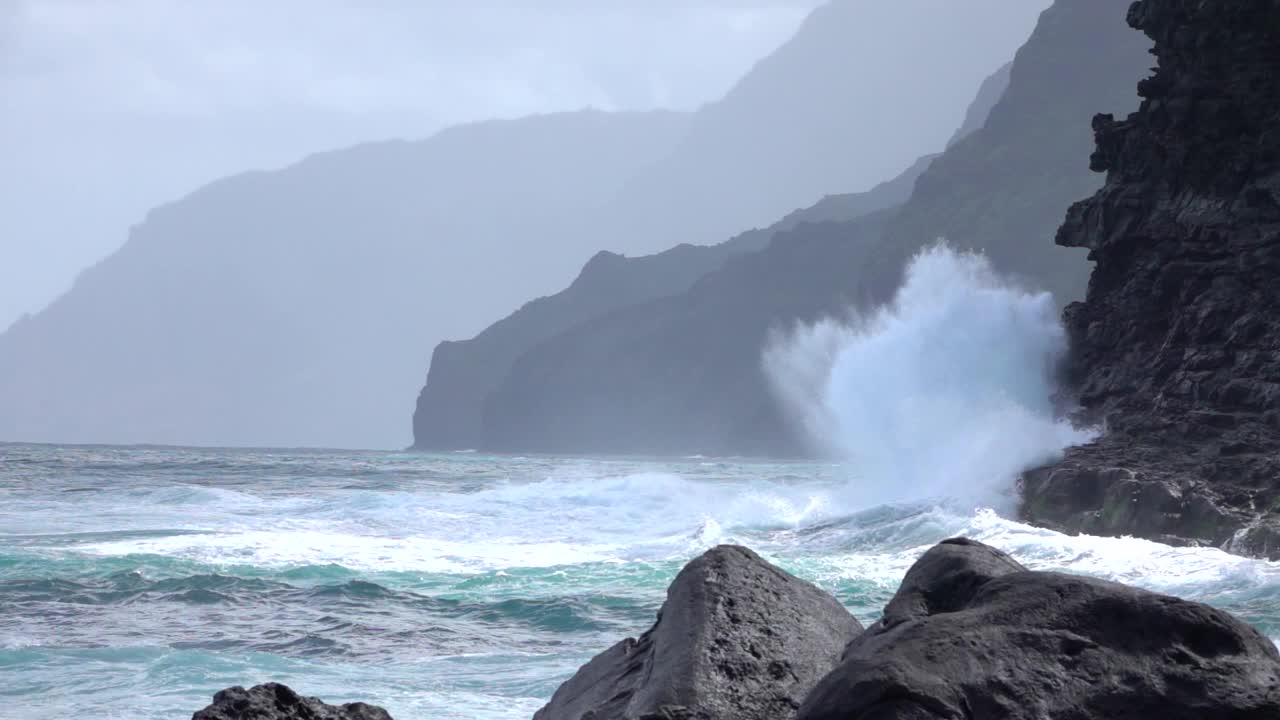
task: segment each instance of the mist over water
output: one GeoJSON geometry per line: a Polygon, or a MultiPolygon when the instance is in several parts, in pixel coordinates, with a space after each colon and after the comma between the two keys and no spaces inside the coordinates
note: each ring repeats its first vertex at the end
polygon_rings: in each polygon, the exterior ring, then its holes
{"type": "Polygon", "coordinates": [[[997,275],[985,257],[937,245],[918,254],[907,268],[903,284],[892,303],[867,315],[824,320],[777,337],[764,354],[765,369],[778,395],[821,448],[855,466],[858,477],[849,488],[856,508],[923,499],[942,499],[1009,512],[1015,503],[1014,482],[1019,472],[1054,458],[1066,447],[1088,441],[1093,432],[1076,428],[1054,412],[1055,368],[1068,347],[1051,294],[1021,289],[997,275]]]}

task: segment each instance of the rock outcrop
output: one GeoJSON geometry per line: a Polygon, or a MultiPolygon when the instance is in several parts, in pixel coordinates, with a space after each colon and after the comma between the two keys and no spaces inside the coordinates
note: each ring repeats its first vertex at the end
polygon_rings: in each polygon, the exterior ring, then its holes
{"type": "Polygon", "coordinates": [[[234,687],[218,692],[214,697],[211,705],[195,713],[192,720],[392,720],[391,716],[382,708],[362,703],[352,703],[339,706],[329,705],[315,698],[300,696],[287,686],[275,683],[266,683],[247,690],[241,687],[234,687]]]}
{"type": "Polygon", "coordinates": [[[984,125],[932,161],[903,208],[849,222],[809,225],[778,235],[764,251],[735,258],[684,293],[602,315],[539,343],[520,357],[486,404],[483,447],[505,451],[653,453],[660,454],[798,455],[813,451],[772,393],[760,359],[772,331],[888,301],[910,256],[944,236],[960,249],[985,249],[997,270],[1054,292],[1062,302],[1082,296],[1089,269],[1083,253],[1056,249],[1050,241],[1069,203],[1097,189],[1102,181],[1082,162],[1092,143],[1089,121],[1099,106],[1127,110],[1137,104],[1133,87],[1149,66],[1148,41],[1125,26],[1123,0],[1059,0],[1046,13],[1011,67],[1009,86],[984,125]]]}
{"type": "Polygon", "coordinates": [[[1269,640],[1247,624],[1210,607],[1109,582],[1062,574],[1029,571],[1001,552],[967,539],[948,540],[930,550],[910,569],[882,619],[848,645],[839,667],[820,682],[798,713],[799,720],[893,719],[898,720],[1083,720],[1089,718],[1147,720],[1258,719],[1280,716],[1280,655],[1269,640]]]}
{"type": "Polygon", "coordinates": [[[721,545],[687,564],[672,584],[656,625],[638,639],[626,639],[595,658],[558,689],[547,706],[534,715],[539,720],[787,720],[821,677],[835,665],[845,644],[863,628],[831,595],[776,568],[745,548],[721,545]]]}
{"type": "Polygon", "coordinates": [[[1104,425],[1106,433],[1097,443],[1069,451],[1064,461],[1024,476],[1024,515],[1033,522],[1092,534],[1131,534],[1185,543],[1208,543],[1243,552],[1280,558],[1280,267],[1280,3],[1275,0],[1146,0],[1133,4],[1127,19],[1154,40],[1158,69],[1139,85],[1142,107],[1123,121],[1104,114],[1095,120],[1097,147],[1092,168],[1109,173],[1103,190],[1073,207],[1057,238],[1060,245],[1087,248],[1096,265],[1085,302],[1070,306],[1065,315],[1073,346],[1070,380],[1088,421],[1104,425]]]}

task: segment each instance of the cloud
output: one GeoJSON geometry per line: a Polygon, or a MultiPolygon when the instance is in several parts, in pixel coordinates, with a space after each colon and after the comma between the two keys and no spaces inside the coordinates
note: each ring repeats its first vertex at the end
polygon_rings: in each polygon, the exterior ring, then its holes
{"type": "Polygon", "coordinates": [[[225,0],[215,3],[173,3],[166,0],[18,0],[9,13],[17,40],[7,53],[6,74],[28,102],[48,102],[68,110],[90,99],[98,109],[179,114],[210,114],[287,104],[343,112],[411,111],[446,117],[521,113],[588,103],[611,107],[649,107],[664,102],[691,107],[720,93],[751,61],[786,37],[813,3],[799,0],[673,2],[553,0],[546,2],[416,2],[389,0],[360,4],[335,0],[225,0]]]}

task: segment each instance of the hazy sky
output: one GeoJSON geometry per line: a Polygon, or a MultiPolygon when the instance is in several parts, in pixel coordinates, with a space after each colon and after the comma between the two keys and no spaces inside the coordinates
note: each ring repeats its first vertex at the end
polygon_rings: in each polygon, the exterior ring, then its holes
{"type": "Polygon", "coordinates": [[[77,272],[118,247],[149,208],[181,196],[207,181],[243,170],[280,166],[311,152],[392,137],[416,138],[460,121],[594,106],[603,109],[690,108],[717,97],[754,62],[785,40],[818,0],[195,0],[0,0],[0,314],[0,331],[24,312],[35,312],[68,287],[77,272]]]}

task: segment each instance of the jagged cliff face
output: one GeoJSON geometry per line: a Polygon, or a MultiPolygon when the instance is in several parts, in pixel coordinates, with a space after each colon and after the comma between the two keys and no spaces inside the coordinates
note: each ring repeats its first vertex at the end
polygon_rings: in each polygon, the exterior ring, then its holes
{"type": "Polygon", "coordinates": [[[1072,381],[1089,420],[1105,423],[1107,434],[1096,444],[1071,451],[1063,464],[1030,473],[1025,480],[1025,512],[1031,519],[1090,532],[1136,534],[1218,544],[1277,556],[1275,512],[1280,489],[1280,0],[1143,0],[1130,8],[1128,22],[1154,39],[1159,69],[1140,84],[1141,109],[1123,121],[1099,115],[1093,169],[1109,173],[1103,190],[1073,207],[1057,238],[1060,245],[1087,248],[1096,265],[1085,302],[1069,306],[1066,319],[1073,343],[1072,381]]]}
{"type": "Polygon", "coordinates": [[[789,41],[761,61],[720,100],[701,108],[679,150],[632,179],[624,206],[608,209],[612,233],[639,234],[653,253],[683,242],[701,244],[721,241],[749,227],[765,227],[795,208],[804,207],[826,194],[862,191],[894,175],[923,154],[940,151],[963,118],[964,108],[986,76],[1013,56],[1051,0],[970,0],[960,3],[919,0],[868,3],[864,0],[830,0],[813,11],[789,41]],[[697,212],[678,214],[692,199],[697,212]]]}
{"type": "Polygon", "coordinates": [[[866,274],[868,296],[878,302],[887,301],[900,285],[902,268],[921,245],[943,236],[954,247],[984,252],[1001,273],[1053,293],[1061,305],[1083,298],[1091,268],[1083,252],[1054,249],[1049,243],[1069,204],[1098,190],[1102,179],[1088,171],[1083,155],[1093,143],[1089,120],[1098,112],[1129,112],[1138,104],[1133,87],[1149,64],[1147,41],[1124,25],[1127,0],[1060,0],[1044,13],[1031,38],[1019,51],[1010,73],[1009,89],[984,126],[940,157],[918,184],[910,202],[888,227],[886,241],[873,259],[874,269],[866,274]]]}

